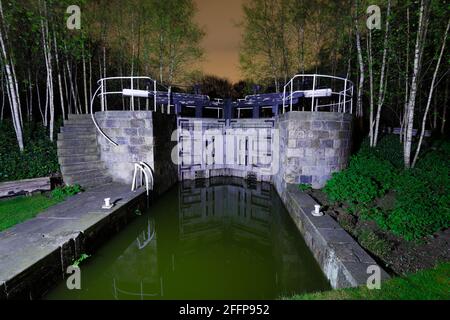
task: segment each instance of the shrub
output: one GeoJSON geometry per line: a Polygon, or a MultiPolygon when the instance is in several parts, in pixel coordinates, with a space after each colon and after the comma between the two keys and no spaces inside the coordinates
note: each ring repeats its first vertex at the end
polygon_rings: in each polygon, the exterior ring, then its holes
{"type": "Polygon", "coordinates": [[[303,191],[307,191],[312,190],[312,186],[309,184],[300,184],[299,187],[300,190],[303,191]]]}
{"type": "Polygon", "coordinates": [[[344,202],[350,205],[351,210],[358,210],[363,218],[373,220],[382,228],[391,231],[407,240],[416,240],[450,226],[450,144],[447,140],[435,143],[432,148],[423,152],[415,169],[404,170],[397,166],[402,166],[401,147],[398,141],[388,136],[383,139],[376,148],[368,149],[366,143],[361,149],[351,160],[348,169],[333,175],[332,179],[328,181],[324,191],[332,201],[344,202]],[[396,197],[394,207],[390,212],[384,212],[375,206],[373,200],[390,190],[394,191],[396,197]]]}
{"type": "Polygon", "coordinates": [[[392,212],[386,215],[386,227],[395,234],[403,237],[408,240],[416,240],[450,226],[450,198],[448,193],[437,193],[433,191],[429,182],[430,178],[424,179],[421,174],[415,175],[415,171],[406,171],[399,179],[396,188],[396,201],[395,206],[392,212]]]}
{"type": "Polygon", "coordinates": [[[62,201],[68,197],[72,196],[81,192],[82,192],[82,188],[78,185],[74,185],[72,186],[58,187],[52,191],[52,198],[53,198],[58,201],[62,201]]]}
{"type": "Polygon", "coordinates": [[[381,159],[375,156],[366,153],[362,153],[352,157],[349,169],[354,172],[354,174],[360,175],[370,179],[376,184],[379,194],[383,194],[392,187],[397,175],[397,170],[389,161],[381,159]]]}
{"type": "Polygon", "coordinates": [[[13,127],[10,121],[5,120],[0,125],[0,135],[3,139],[0,139],[0,181],[8,181],[33,178],[48,176],[53,174],[59,172],[59,164],[58,164],[56,143],[49,140],[45,128],[39,124],[25,123],[23,132],[25,148],[22,154],[18,147],[13,127]]]}
{"type": "Polygon", "coordinates": [[[369,178],[359,174],[354,170],[348,169],[338,173],[334,173],[332,177],[325,186],[324,191],[331,201],[344,202],[350,205],[352,211],[362,205],[365,205],[373,201],[378,196],[378,190],[376,184],[369,178]]]}

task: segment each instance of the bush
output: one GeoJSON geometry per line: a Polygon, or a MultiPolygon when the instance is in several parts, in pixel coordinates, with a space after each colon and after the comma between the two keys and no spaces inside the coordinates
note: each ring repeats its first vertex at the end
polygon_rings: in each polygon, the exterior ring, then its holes
{"type": "Polygon", "coordinates": [[[58,201],[62,201],[69,197],[79,193],[83,191],[81,187],[78,185],[74,185],[72,186],[58,187],[52,191],[52,198],[53,198],[58,201]]]}
{"type": "Polygon", "coordinates": [[[431,149],[423,151],[415,169],[405,170],[396,167],[402,165],[398,155],[402,153],[400,144],[390,137],[386,137],[387,141],[381,140],[377,148],[369,149],[366,145],[351,159],[348,169],[333,175],[332,179],[328,181],[324,191],[332,201],[347,203],[353,211],[357,209],[363,218],[373,220],[382,228],[391,231],[407,240],[417,240],[450,226],[450,143],[446,141],[441,141],[433,145],[431,149]],[[373,203],[375,199],[382,196],[391,189],[395,194],[395,201],[394,208],[388,212],[384,212],[373,203]]]}
{"type": "Polygon", "coordinates": [[[354,170],[349,169],[338,173],[334,173],[332,177],[325,186],[324,191],[331,201],[342,202],[349,204],[351,209],[354,210],[371,202],[377,197],[378,193],[377,185],[369,178],[359,174],[354,170]]]}
{"type": "Polygon", "coordinates": [[[0,125],[0,181],[8,181],[33,178],[48,176],[53,174],[59,172],[59,166],[57,156],[57,150],[56,143],[50,141],[47,135],[46,130],[41,124],[25,123],[23,132],[25,148],[22,154],[19,150],[13,127],[11,122],[5,120],[0,125]]]}
{"type": "Polygon", "coordinates": [[[389,161],[381,160],[365,151],[352,157],[348,169],[333,175],[332,179],[328,181],[324,191],[332,201],[345,202],[349,204],[353,209],[368,205],[376,198],[384,194],[392,187],[396,177],[397,171],[389,161]]]}
{"type": "Polygon", "coordinates": [[[312,186],[309,184],[300,184],[299,187],[300,190],[303,191],[308,191],[312,190],[312,186]]]}

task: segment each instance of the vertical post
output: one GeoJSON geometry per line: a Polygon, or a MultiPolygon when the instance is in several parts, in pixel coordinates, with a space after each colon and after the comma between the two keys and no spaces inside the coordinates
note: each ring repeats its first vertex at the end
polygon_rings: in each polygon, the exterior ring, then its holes
{"type": "Polygon", "coordinates": [[[339,96],[338,109],[339,111],[341,108],[341,98],[342,96],[339,92],[339,96]]]}
{"type": "Polygon", "coordinates": [[[351,97],[350,110],[350,114],[354,113],[353,112],[353,99],[354,91],[354,87],[352,84],[351,93],[351,97]]]}
{"type": "Polygon", "coordinates": [[[105,80],[101,79],[100,81],[101,91],[101,110],[104,111],[105,111],[104,95],[104,90],[103,81],[105,80]]]}
{"type": "MultiPolygon", "coordinates": [[[[131,111],[134,111],[134,95],[132,94],[130,98],[131,100],[131,111]]],[[[133,92],[133,82],[134,78],[132,77],[130,78],[131,82],[131,92],[133,92]]]]}
{"type": "Polygon", "coordinates": [[[168,91],[168,100],[167,104],[168,102],[167,109],[167,114],[170,114],[170,110],[171,100],[170,96],[171,98],[171,86],[169,86],[168,91]]]}
{"type": "Polygon", "coordinates": [[[311,107],[311,111],[314,111],[315,94],[316,80],[316,74],[314,74],[313,78],[312,99],[311,107]]]}
{"type": "Polygon", "coordinates": [[[154,99],[154,112],[158,111],[157,110],[157,91],[156,80],[153,80],[154,92],[153,91],[154,99]]]}
{"type": "Polygon", "coordinates": [[[345,114],[346,110],[346,102],[347,86],[347,79],[345,79],[344,94],[344,107],[343,111],[345,114]]]}
{"type": "Polygon", "coordinates": [[[286,112],[285,111],[285,107],[286,91],[286,84],[283,89],[283,100],[282,113],[286,112]]]}
{"type": "Polygon", "coordinates": [[[292,111],[293,97],[293,79],[291,79],[290,95],[290,111],[292,111]]]}

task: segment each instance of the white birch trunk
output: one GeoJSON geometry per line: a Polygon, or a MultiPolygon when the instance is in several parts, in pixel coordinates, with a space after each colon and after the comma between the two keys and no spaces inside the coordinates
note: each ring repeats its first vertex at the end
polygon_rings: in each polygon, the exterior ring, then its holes
{"type": "MultiPolygon", "coordinates": [[[[360,77],[359,75],[359,80],[357,96],[357,105],[356,116],[360,118],[364,117],[363,116],[363,106],[362,97],[364,86],[365,76],[364,63],[362,54],[361,41],[361,37],[358,24],[358,20],[357,18],[355,19],[356,39],[357,54],[358,58],[359,70],[360,77]]],[[[357,0],[356,3],[356,15],[357,17],[358,12],[357,11],[357,0]]]]}
{"type": "Polygon", "coordinates": [[[379,90],[377,107],[377,111],[375,123],[373,142],[373,146],[377,145],[378,138],[379,126],[381,114],[381,110],[383,106],[384,102],[385,92],[386,88],[385,77],[387,78],[386,71],[387,58],[388,50],[389,28],[389,21],[391,9],[391,0],[388,0],[387,14],[386,19],[385,33],[384,42],[382,64],[380,78],[379,90]]]}
{"type": "Polygon", "coordinates": [[[412,167],[414,167],[418,159],[425,131],[427,118],[430,107],[435,86],[436,79],[438,74],[441,62],[445,49],[446,42],[449,29],[450,25],[450,19],[446,28],[443,40],[439,57],[436,66],[433,76],[430,89],[426,107],[423,117],[422,122],[422,127],[418,145],[416,151],[415,155],[413,160],[412,167]]]}
{"type": "Polygon", "coordinates": [[[410,92],[408,103],[406,125],[406,137],[404,145],[404,162],[405,168],[411,168],[411,154],[412,140],[414,120],[414,112],[417,89],[418,77],[420,72],[422,55],[421,54],[422,41],[425,41],[425,37],[424,30],[426,21],[425,7],[424,0],[421,1],[419,20],[418,29],[415,47],[414,56],[414,62],[413,73],[411,81],[410,92]]]}
{"type": "Polygon", "coordinates": [[[59,60],[59,56],[56,38],[56,36],[54,33],[54,40],[55,56],[57,68],[58,80],[59,93],[60,97],[61,108],[63,119],[64,120],[66,119],[65,112],[64,98],[63,91],[62,81],[60,65],[59,60]]]}
{"type": "Polygon", "coordinates": [[[6,47],[6,43],[8,42],[8,36],[5,28],[5,33],[3,33],[3,28],[5,23],[1,0],[0,1],[0,15],[1,19],[0,30],[0,44],[4,69],[6,78],[7,91],[9,98],[12,118],[18,144],[20,151],[24,150],[22,126],[20,107],[20,103],[18,94],[18,90],[17,81],[14,77],[15,73],[13,69],[15,67],[11,62],[11,58],[6,47]]]}

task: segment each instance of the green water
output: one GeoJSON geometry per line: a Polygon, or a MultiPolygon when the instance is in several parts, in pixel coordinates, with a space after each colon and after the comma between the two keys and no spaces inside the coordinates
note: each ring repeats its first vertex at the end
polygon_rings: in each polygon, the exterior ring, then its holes
{"type": "Polygon", "coordinates": [[[292,294],[326,290],[330,287],[275,191],[269,184],[258,184],[248,185],[244,180],[234,179],[192,182],[174,187],[151,205],[146,213],[136,219],[81,265],[81,290],[69,290],[63,282],[47,295],[47,299],[273,299],[292,294]]]}

